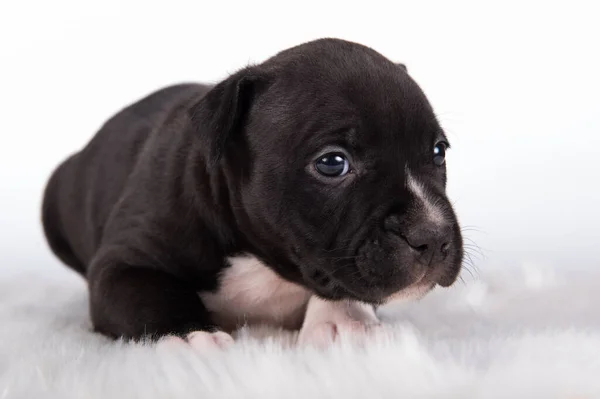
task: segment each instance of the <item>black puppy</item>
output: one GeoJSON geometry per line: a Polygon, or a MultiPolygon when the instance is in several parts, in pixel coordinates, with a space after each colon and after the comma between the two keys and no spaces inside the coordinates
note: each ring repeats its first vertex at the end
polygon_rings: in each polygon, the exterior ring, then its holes
{"type": "Polygon", "coordinates": [[[244,68],[215,86],[188,84],[165,88],[124,109],[106,123],[86,147],[63,162],[48,181],[43,206],[43,224],[50,247],[62,261],[86,277],[89,284],[91,317],[96,330],[110,336],[132,338],[178,335],[209,343],[223,344],[231,339],[225,333],[244,323],[269,323],[301,330],[300,339],[309,341],[346,325],[377,323],[372,307],[396,297],[423,295],[436,285],[451,286],[459,272],[463,256],[462,239],[457,219],[445,194],[446,176],[445,153],[449,144],[425,96],[403,68],[368,47],[340,40],[322,39],[288,49],[261,64],[244,68]]]}

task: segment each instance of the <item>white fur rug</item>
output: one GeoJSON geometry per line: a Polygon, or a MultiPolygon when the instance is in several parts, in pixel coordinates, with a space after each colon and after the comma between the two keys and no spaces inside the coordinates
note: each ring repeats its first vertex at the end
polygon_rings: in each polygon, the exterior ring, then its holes
{"type": "Polygon", "coordinates": [[[389,323],[389,332],[361,345],[345,340],[325,351],[293,348],[293,334],[257,329],[239,331],[234,349],[219,353],[194,353],[190,348],[128,344],[113,342],[89,332],[85,286],[80,279],[66,271],[55,270],[52,275],[17,274],[0,276],[0,398],[345,398],[600,398],[600,326],[599,295],[600,272],[560,273],[536,266],[466,279],[449,290],[439,290],[417,303],[393,305],[383,310],[380,315],[389,323]]]}

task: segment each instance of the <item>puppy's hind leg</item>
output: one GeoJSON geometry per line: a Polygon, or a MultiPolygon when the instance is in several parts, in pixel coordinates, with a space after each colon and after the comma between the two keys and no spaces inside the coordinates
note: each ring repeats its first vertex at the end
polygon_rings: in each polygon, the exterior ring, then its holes
{"type": "Polygon", "coordinates": [[[66,237],[63,227],[64,222],[61,217],[61,207],[69,207],[69,204],[62,203],[60,192],[61,179],[65,178],[64,174],[68,165],[73,160],[73,156],[61,164],[52,174],[48,182],[44,191],[41,216],[43,229],[48,244],[53,253],[65,264],[81,274],[85,274],[85,266],[77,257],[74,253],[66,237]]]}

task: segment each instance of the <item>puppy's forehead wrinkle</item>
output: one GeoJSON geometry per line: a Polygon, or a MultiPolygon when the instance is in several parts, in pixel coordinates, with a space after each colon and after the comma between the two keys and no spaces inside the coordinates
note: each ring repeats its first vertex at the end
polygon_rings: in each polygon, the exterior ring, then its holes
{"type": "Polygon", "coordinates": [[[431,195],[424,184],[415,178],[408,167],[405,168],[406,174],[406,184],[407,188],[414,196],[416,200],[420,202],[426,216],[429,220],[437,225],[441,226],[447,223],[444,209],[441,205],[439,200],[431,195]]]}

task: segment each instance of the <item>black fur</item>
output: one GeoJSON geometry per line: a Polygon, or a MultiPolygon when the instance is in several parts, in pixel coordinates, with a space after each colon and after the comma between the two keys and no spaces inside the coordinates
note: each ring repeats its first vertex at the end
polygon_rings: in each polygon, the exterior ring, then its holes
{"type": "Polygon", "coordinates": [[[375,303],[415,281],[416,270],[427,266],[429,281],[447,286],[455,280],[462,260],[462,241],[456,218],[445,193],[446,169],[433,163],[432,148],[444,135],[425,96],[403,68],[367,47],[341,40],[323,39],[289,49],[261,64],[242,69],[214,87],[196,84],[179,85],[160,90],[122,110],[106,123],[86,147],[59,166],[48,182],[43,205],[43,224],[50,247],[62,261],[86,277],[89,284],[91,316],[96,330],[110,336],[135,338],[185,333],[197,329],[218,329],[196,292],[217,289],[219,273],[227,267],[225,257],[241,253],[253,253],[286,279],[305,286],[322,297],[332,299],[350,298],[375,303]],[[431,232],[418,202],[406,187],[406,166],[425,185],[429,195],[443,208],[448,227],[442,232],[431,232]],[[326,146],[343,146],[354,164],[353,174],[334,181],[319,176],[311,166],[326,146]],[[450,247],[444,256],[432,252],[425,262],[408,243],[422,236],[427,241],[433,233],[450,247]]]}

